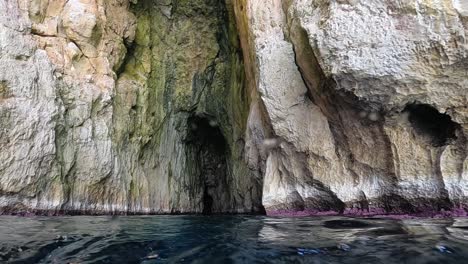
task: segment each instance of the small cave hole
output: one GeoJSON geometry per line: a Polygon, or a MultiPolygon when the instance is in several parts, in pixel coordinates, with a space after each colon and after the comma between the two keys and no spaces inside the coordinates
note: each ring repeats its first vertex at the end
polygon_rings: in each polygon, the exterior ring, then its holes
{"type": "Polygon", "coordinates": [[[226,176],[227,166],[226,162],[227,144],[225,139],[216,121],[207,117],[193,116],[188,119],[188,144],[190,144],[195,152],[197,167],[199,168],[200,176],[203,182],[203,214],[212,214],[216,203],[222,203],[223,192],[227,189],[226,176]]]}
{"type": "Polygon", "coordinates": [[[440,147],[449,144],[451,141],[456,139],[456,132],[460,125],[454,122],[449,115],[440,113],[438,110],[431,106],[426,104],[410,104],[403,111],[408,113],[408,117],[411,124],[416,133],[428,139],[433,146],[440,147]]]}

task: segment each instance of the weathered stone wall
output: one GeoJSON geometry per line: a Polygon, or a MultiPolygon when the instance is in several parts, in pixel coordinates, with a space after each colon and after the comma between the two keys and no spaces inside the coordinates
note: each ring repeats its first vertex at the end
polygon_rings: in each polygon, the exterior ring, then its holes
{"type": "Polygon", "coordinates": [[[0,9],[0,212],[149,213],[262,212],[303,214],[344,213],[354,214],[417,213],[445,210],[464,215],[468,207],[468,78],[467,50],[468,7],[463,1],[319,0],[67,0],[2,0],[0,9]]]}
{"type": "MultiPolygon", "coordinates": [[[[459,1],[375,1],[371,0],[349,1],[277,0],[259,1],[237,1],[238,20],[244,24],[241,43],[256,57],[253,73],[260,95],[257,103],[265,106],[264,119],[268,119],[277,144],[262,160],[266,163],[263,203],[269,213],[299,212],[303,214],[330,213],[370,214],[453,210],[463,214],[466,207],[468,166],[466,137],[467,133],[467,48],[465,36],[467,29],[466,6],[459,1]]],[[[249,123],[261,123],[254,118],[249,123]]],[[[251,134],[260,134],[252,129],[251,134]]]]}
{"type": "Polygon", "coordinates": [[[0,161],[0,207],[2,212],[30,211],[92,213],[123,213],[252,212],[261,210],[261,182],[245,165],[243,155],[245,126],[248,112],[248,97],[244,88],[245,77],[231,3],[211,0],[183,1],[101,1],[97,0],[9,1],[0,3],[1,65],[1,113],[2,135],[0,161]]]}

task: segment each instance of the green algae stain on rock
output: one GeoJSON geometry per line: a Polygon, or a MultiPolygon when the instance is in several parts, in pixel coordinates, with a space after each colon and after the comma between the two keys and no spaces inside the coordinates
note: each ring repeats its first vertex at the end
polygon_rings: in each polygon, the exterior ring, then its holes
{"type": "Polygon", "coordinates": [[[5,99],[11,96],[8,86],[6,81],[0,81],[0,100],[3,99],[5,99]]]}

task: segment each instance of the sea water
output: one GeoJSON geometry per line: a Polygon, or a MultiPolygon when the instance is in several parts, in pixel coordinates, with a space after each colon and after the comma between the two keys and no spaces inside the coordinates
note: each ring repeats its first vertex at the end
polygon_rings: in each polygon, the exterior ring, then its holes
{"type": "Polygon", "coordinates": [[[334,217],[311,217],[289,218],[258,216],[135,216],[103,217],[87,216],[65,217],[26,217],[0,216],[0,263],[211,263],[366,263],[468,263],[468,219],[365,219],[334,217]]]}

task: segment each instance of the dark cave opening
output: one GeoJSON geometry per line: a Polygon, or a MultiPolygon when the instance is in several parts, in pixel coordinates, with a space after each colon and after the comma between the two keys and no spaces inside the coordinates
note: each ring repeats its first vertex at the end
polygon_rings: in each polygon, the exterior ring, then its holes
{"type": "Polygon", "coordinates": [[[207,117],[195,116],[191,116],[188,120],[190,130],[188,138],[191,144],[199,145],[206,148],[206,147],[220,155],[224,155],[227,147],[226,141],[216,121],[211,119],[207,117]]]}
{"type": "Polygon", "coordinates": [[[436,147],[440,147],[449,144],[451,141],[456,139],[456,130],[458,129],[459,125],[453,121],[449,115],[440,113],[438,110],[431,106],[426,104],[418,104],[414,103],[407,106],[404,111],[405,112],[409,113],[409,120],[415,132],[429,139],[431,144],[436,147]]]}
{"type": "Polygon", "coordinates": [[[227,185],[226,173],[227,169],[227,157],[228,149],[226,141],[216,121],[207,117],[197,116],[193,116],[188,119],[189,134],[188,135],[188,143],[194,147],[195,154],[197,167],[199,170],[200,176],[203,186],[203,197],[202,201],[203,205],[203,214],[210,214],[214,212],[217,203],[223,203],[226,193],[225,189],[227,185]]]}
{"type": "Polygon", "coordinates": [[[205,185],[205,188],[203,196],[203,209],[202,214],[207,215],[208,215],[212,214],[213,204],[213,199],[211,195],[209,194],[207,189],[205,185]]]}

